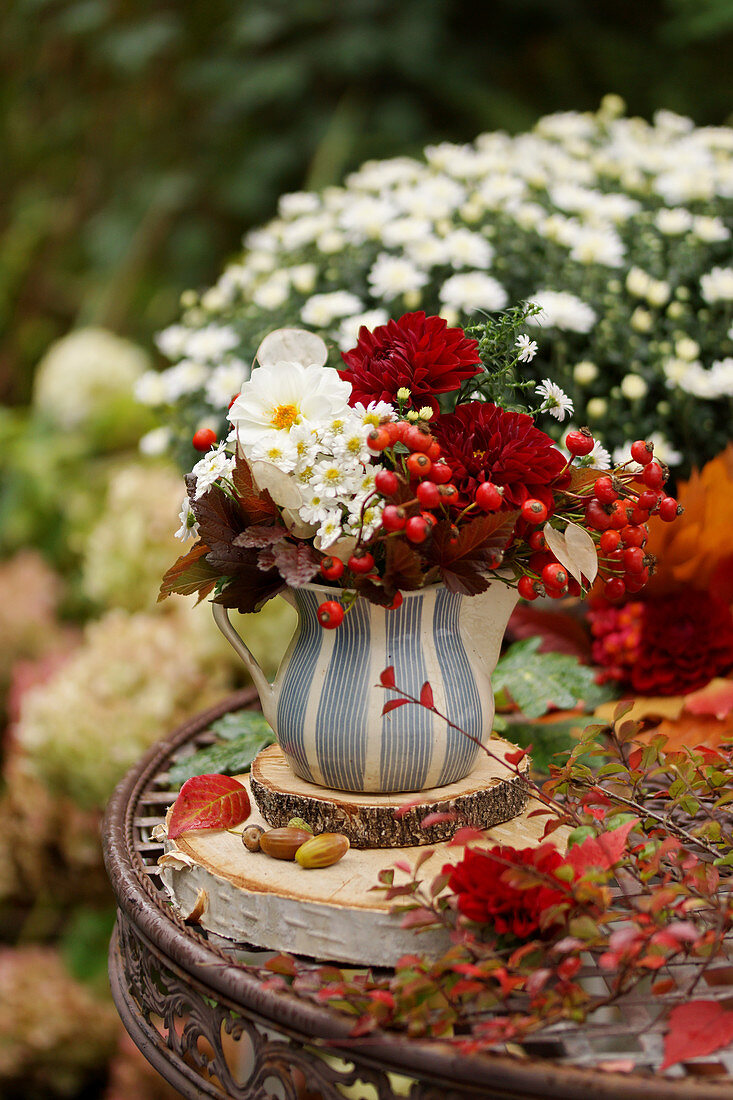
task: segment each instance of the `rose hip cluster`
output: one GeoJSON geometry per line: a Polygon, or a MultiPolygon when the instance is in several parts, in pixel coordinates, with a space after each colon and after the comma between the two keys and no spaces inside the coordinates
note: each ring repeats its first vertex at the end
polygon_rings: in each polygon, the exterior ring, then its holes
{"type": "MultiPolygon", "coordinates": [[[[638,439],[631,446],[632,460],[643,468],[640,473],[629,472],[622,467],[618,472],[600,475],[593,483],[590,494],[578,499],[585,506],[581,521],[594,539],[599,552],[599,575],[604,580],[603,595],[611,601],[620,601],[628,594],[636,594],[647,584],[655,563],[653,556],[646,554],[644,548],[648,540],[647,522],[654,513],[666,522],[672,522],[683,510],[674,498],[665,493],[663,487],[667,477],[666,467],[653,459],[653,445],[638,439]]],[[[543,593],[553,598],[580,594],[580,587],[548,550],[542,532],[535,532],[527,539],[534,552],[528,561],[529,574],[519,578],[518,590],[523,599],[532,600],[543,593]]],[[[591,453],[595,441],[587,429],[568,433],[565,443],[572,457],[581,457],[591,453]]]]}
{"type": "MultiPolygon", "coordinates": [[[[416,547],[425,542],[440,519],[449,519],[457,536],[461,522],[480,512],[498,512],[504,504],[503,488],[485,479],[468,500],[453,481],[453,470],[441,455],[441,448],[424,422],[397,421],[380,424],[369,433],[368,444],[374,456],[381,455],[385,464],[375,474],[375,493],[385,499],[380,529],[367,546],[358,545],[345,563],[337,557],[324,557],[319,571],[326,581],[340,581],[348,571],[358,577],[376,573],[373,549],[388,537],[401,536],[416,547]]],[[[589,455],[596,443],[587,428],[568,433],[565,443],[571,457],[551,485],[565,502],[562,514],[589,532],[599,555],[599,573],[606,598],[615,602],[640,591],[648,581],[655,561],[643,551],[648,539],[647,521],[654,514],[671,523],[682,510],[675,499],[664,492],[667,470],[653,458],[653,445],[639,439],[631,447],[632,459],[643,468],[637,473],[624,466],[600,476],[577,491],[572,488],[571,467],[573,459],[589,455]]],[[[530,602],[542,594],[557,599],[581,594],[580,584],[551,551],[543,529],[549,515],[546,502],[529,497],[518,510],[521,523],[515,532],[514,547],[527,550],[513,555],[515,567],[522,572],[517,584],[519,596],[530,602]]],[[[339,626],[345,613],[342,604],[331,599],[320,606],[318,614],[321,625],[329,629],[339,626]]],[[[396,609],[403,601],[399,591],[389,609],[396,609]]]]}
{"type": "MultiPolygon", "coordinates": [[[[453,471],[441,457],[441,448],[425,423],[402,420],[384,422],[370,432],[366,440],[373,455],[382,455],[394,467],[381,466],[375,476],[375,493],[388,501],[383,508],[380,529],[371,544],[389,536],[401,535],[414,545],[424,544],[437,522],[436,513],[447,516],[449,507],[459,504],[459,490],[452,481],[453,471]]],[[[360,577],[374,572],[375,560],[371,550],[363,546],[358,546],[345,563],[332,555],[323,559],[320,569],[323,579],[336,582],[343,578],[347,570],[360,577]]],[[[497,511],[503,502],[500,489],[487,482],[478,487],[474,504],[486,511],[497,511]]],[[[321,625],[328,629],[336,628],[343,620],[344,608],[335,601],[327,601],[319,606],[318,615],[321,625]]],[[[394,610],[402,603],[402,593],[398,593],[389,609],[394,610]]]]}

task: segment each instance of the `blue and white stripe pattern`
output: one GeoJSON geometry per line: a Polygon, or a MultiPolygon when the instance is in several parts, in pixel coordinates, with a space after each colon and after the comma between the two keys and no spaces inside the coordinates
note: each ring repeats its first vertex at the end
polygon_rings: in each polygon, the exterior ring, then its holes
{"type": "MultiPolygon", "coordinates": [[[[397,611],[387,611],[361,598],[352,606],[338,630],[324,631],[317,622],[317,605],[333,596],[333,590],[313,584],[292,590],[299,613],[299,626],[273,686],[278,698],[275,723],[279,743],[297,774],[309,781],[340,790],[392,792],[418,790],[456,782],[471,771],[479,751],[477,744],[424,708],[408,704],[382,716],[383,703],[395,696],[378,686],[380,671],[393,664],[397,686],[417,697],[426,679],[432,685],[436,708],[481,742],[489,739],[493,717],[493,699],[488,668],[460,621],[464,598],[439,586],[406,595],[397,611]]],[[[487,624],[487,634],[504,631],[505,621],[487,624]]]]}

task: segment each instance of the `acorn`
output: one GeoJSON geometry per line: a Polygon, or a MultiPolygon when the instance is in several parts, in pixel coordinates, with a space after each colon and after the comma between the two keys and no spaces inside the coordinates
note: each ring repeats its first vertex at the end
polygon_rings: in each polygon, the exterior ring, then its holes
{"type": "Polygon", "coordinates": [[[260,850],[260,838],[265,831],[263,827],[257,824],[250,824],[243,829],[242,836],[242,840],[245,847],[250,851],[255,852],[260,850]]]}
{"type": "Polygon", "coordinates": [[[334,864],[342,858],[349,849],[350,843],[345,835],[338,833],[322,833],[309,839],[298,848],[295,854],[295,858],[302,868],[306,869],[323,868],[334,864]]]}
{"type": "Polygon", "coordinates": [[[263,832],[260,838],[260,849],[267,855],[277,859],[293,861],[298,850],[306,841],[314,839],[311,833],[303,829],[288,827],[281,827],[263,832]]]}

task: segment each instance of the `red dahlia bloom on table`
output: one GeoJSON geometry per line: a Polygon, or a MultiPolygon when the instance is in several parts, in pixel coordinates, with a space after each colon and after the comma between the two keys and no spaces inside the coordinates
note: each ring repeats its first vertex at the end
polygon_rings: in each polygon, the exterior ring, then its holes
{"type": "Polygon", "coordinates": [[[364,327],[360,330],[356,348],[341,355],[348,369],[339,371],[340,377],[352,385],[351,404],[382,400],[395,404],[398,390],[403,387],[410,390],[410,398],[405,407],[417,410],[428,405],[436,415],[440,409],[434,395],[457,390],[463,381],[481,372],[477,341],[466,337],[461,328],[449,328],[443,318],[436,316],[427,317],[423,311],[407,314],[371,331],[364,327]]]}
{"type": "Polygon", "coordinates": [[[530,415],[508,411],[490,403],[476,401],[458,405],[454,413],[441,416],[430,428],[442,449],[442,455],[453,471],[453,480],[462,494],[472,499],[479,484],[486,480],[504,488],[504,504],[509,507],[519,507],[529,498],[541,499],[551,511],[553,498],[548,486],[565,466],[566,460],[550,437],[535,427],[530,415]]]}
{"type": "Polygon", "coordinates": [[[443,872],[450,873],[449,888],[456,895],[458,911],[475,922],[490,925],[499,935],[511,935],[521,939],[544,934],[563,919],[558,915],[558,921],[542,920],[543,914],[552,907],[568,901],[569,892],[560,880],[555,880],[554,871],[565,862],[556,848],[547,843],[535,848],[515,849],[509,846],[496,846],[488,850],[468,849],[462,861],[454,867],[446,866],[443,872]],[[533,870],[543,877],[534,885],[530,884],[533,870]],[[517,871],[526,870],[531,874],[517,880],[517,871]],[[558,881],[555,886],[547,879],[558,881]]]}

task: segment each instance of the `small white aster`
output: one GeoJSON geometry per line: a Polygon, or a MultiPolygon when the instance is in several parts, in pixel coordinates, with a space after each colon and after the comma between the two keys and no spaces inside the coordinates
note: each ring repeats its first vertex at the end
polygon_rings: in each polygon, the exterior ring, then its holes
{"type": "Polygon", "coordinates": [[[184,497],[179,517],[181,524],[180,528],[175,532],[175,537],[185,543],[190,538],[197,538],[199,533],[199,526],[195,519],[188,497],[184,497]]]}
{"type": "Polygon", "coordinates": [[[520,334],[517,338],[515,347],[519,348],[518,361],[527,363],[531,362],[537,353],[538,347],[538,343],[525,334],[520,334]]]}
{"type": "Polygon", "coordinates": [[[535,392],[544,399],[540,411],[547,412],[561,423],[567,415],[572,415],[574,408],[572,401],[557,384],[548,379],[544,379],[536,388],[535,392]]]}
{"type": "Polygon", "coordinates": [[[199,461],[193,468],[191,472],[196,478],[196,487],[195,498],[199,499],[219,478],[226,477],[232,472],[235,462],[234,458],[225,453],[225,443],[220,443],[218,447],[212,450],[199,461]]]}

